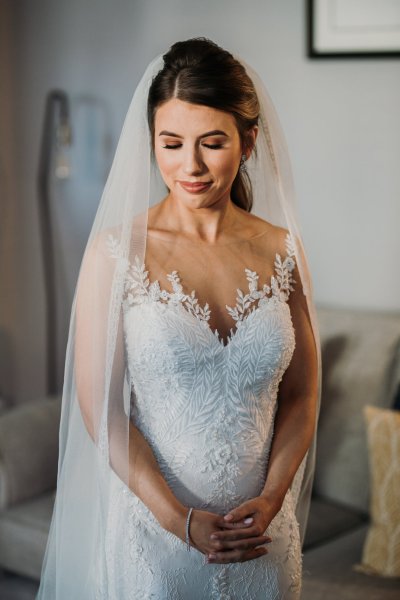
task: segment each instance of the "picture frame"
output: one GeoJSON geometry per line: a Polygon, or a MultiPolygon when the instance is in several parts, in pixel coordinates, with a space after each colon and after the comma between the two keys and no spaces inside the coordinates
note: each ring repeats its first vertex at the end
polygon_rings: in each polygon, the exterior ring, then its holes
{"type": "Polygon", "coordinates": [[[348,57],[371,58],[392,58],[400,56],[400,0],[307,0],[308,37],[307,49],[309,58],[344,58],[348,57]]]}

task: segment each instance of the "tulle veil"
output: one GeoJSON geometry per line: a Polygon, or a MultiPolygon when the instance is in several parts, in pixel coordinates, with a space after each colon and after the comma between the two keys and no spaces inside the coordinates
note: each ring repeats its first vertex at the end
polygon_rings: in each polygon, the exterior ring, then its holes
{"type": "MultiPolygon", "coordinates": [[[[133,254],[144,260],[146,248],[147,217],[148,209],[166,193],[151,156],[151,142],[147,122],[147,96],[153,77],[164,65],[161,54],[149,64],[137,86],[127,113],[114,158],[84,253],[72,306],[65,367],[60,428],[57,492],[37,600],[95,598],[93,581],[100,575],[93,569],[104,549],[110,498],[111,470],[128,486],[130,477],[129,429],[131,393],[123,343],[123,314],[121,308],[123,300],[125,275],[133,254]],[[119,239],[119,259],[111,258],[108,251],[111,238],[119,239]]],[[[257,151],[246,163],[252,183],[254,203],[252,213],[289,231],[294,241],[295,258],[300,272],[302,289],[306,299],[318,356],[318,412],[320,403],[321,367],[319,333],[310,272],[300,230],[288,148],[274,105],[260,77],[243,59],[236,55],[255,85],[261,109],[256,147],[257,151]]],[[[295,500],[301,537],[303,541],[308,516],[314,471],[317,432],[315,427],[313,441],[295,476],[291,487],[295,500]]]]}

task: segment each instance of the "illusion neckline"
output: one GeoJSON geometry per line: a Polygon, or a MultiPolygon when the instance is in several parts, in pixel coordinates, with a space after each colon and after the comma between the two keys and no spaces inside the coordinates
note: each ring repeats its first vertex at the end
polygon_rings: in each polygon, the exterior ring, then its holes
{"type": "MultiPolygon", "coordinates": [[[[258,238],[263,236],[269,232],[269,230],[265,230],[257,234],[248,238],[244,238],[240,240],[233,240],[229,242],[220,243],[220,242],[212,244],[205,242],[201,240],[191,240],[187,239],[179,241],[178,244],[189,245],[198,245],[207,246],[213,248],[228,246],[236,244],[241,244],[245,242],[250,242],[258,238]]],[[[169,244],[177,244],[176,240],[167,240],[155,235],[149,235],[148,233],[145,235],[146,239],[153,239],[169,244]]]]}
{"type": "MultiPolygon", "coordinates": [[[[280,253],[275,253],[275,273],[270,276],[269,284],[264,283],[260,290],[258,287],[259,273],[248,268],[244,268],[248,282],[248,293],[237,287],[238,296],[234,307],[224,305],[236,323],[231,329],[226,339],[221,335],[218,328],[212,329],[208,321],[211,315],[211,310],[207,301],[203,306],[198,302],[197,291],[193,289],[190,294],[184,291],[178,269],[165,274],[172,285],[172,292],[160,286],[159,279],[152,280],[150,272],[145,261],[136,254],[132,265],[125,257],[123,269],[129,282],[125,290],[129,292],[124,302],[125,308],[145,302],[153,302],[167,304],[180,304],[183,309],[199,321],[204,321],[209,330],[221,344],[223,348],[227,348],[236,336],[241,325],[265,303],[269,304],[272,299],[286,301],[294,289],[291,284],[296,282],[292,276],[292,272],[295,266],[295,253],[290,231],[286,236],[286,255],[283,260],[280,253]],[[139,294],[134,293],[139,288],[139,294]],[[253,305],[258,299],[258,305],[253,305]],[[250,307],[249,312],[245,310],[250,307]]],[[[110,234],[107,243],[112,256],[117,259],[123,258],[120,243],[110,234]]]]}

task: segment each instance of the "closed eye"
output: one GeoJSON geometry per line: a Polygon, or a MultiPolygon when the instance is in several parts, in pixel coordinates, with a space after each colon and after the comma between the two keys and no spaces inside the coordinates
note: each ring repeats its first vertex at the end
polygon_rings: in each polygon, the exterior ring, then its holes
{"type": "MultiPolygon", "coordinates": [[[[223,147],[223,144],[203,144],[203,146],[212,149],[219,149],[223,147]]],[[[177,149],[181,147],[182,145],[183,144],[179,144],[173,145],[167,144],[161,147],[168,149],[177,149]]]]}
{"type": "Polygon", "coordinates": [[[182,144],[175,145],[171,145],[165,144],[167,145],[162,146],[163,148],[172,149],[176,149],[182,146],[180,145],[182,144]]]}

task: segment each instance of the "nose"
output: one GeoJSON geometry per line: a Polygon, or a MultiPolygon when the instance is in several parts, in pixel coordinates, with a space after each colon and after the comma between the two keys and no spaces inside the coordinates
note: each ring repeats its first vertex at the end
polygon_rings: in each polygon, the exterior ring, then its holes
{"type": "Polygon", "coordinates": [[[205,165],[202,159],[201,155],[199,151],[196,147],[187,147],[184,157],[183,171],[188,175],[197,175],[205,171],[205,165]]]}

